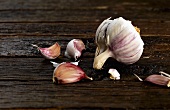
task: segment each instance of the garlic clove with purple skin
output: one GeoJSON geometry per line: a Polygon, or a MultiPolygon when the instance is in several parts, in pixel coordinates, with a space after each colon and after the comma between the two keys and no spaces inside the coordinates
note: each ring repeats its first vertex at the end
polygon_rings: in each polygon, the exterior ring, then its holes
{"type": "Polygon", "coordinates": [[[53,82],[58,82],[58,84],[62,84],[73,83],[77,82],[83,79],[86,79],[93,80],[93,79],[87,76],[83,70],[79,67],[71,63],[67,63],[66,62],[59,64],[55,69],[53,75],[53,82]]]}
{"type": "Polygon", "coordinates": [[[149,76],[144,80],[150,82],[157,85],[165,86],[170,87],[170,78],[160,75],[151,75],[149,76]]]}
{"type": "Polygon", "coordinates": [[[113,68],[109,69],[108,73],[110,74],[110,79],[116,80],[120,80],[120,76],[119,72],[115,69],[111,69],[113,68]]]}
{"type": "Polygon", "coordinates": [[[70,58],[74,58],[75,60],[75,61],[81,56],[82,52],[83,49],[84,51],[85,47],[85,46],[82,40],[78,39],[75,39],[71,40],[68,44],[66,48],[65,55],[66,57],[70,58]]]}
{"type": "MultiPolygon", "coordinates": [[[[111,57],[122,63],[127,64],[132,64],[138,61],[140,58],[143,52],[143,48],[144,44],[139,34],[140,30],[132,25],[130,21],[126,20],[121,17],[118,18],[113,20],[109,20],[108,22],[109,22],[104,32],[105,37],[102,39],[103,41],[98,42],[98,40],[96,41],[97,45],[97,48],[96,50],[98,51],[94,59],[93,68],[98,69],[102,69],[102,67],[107,59],[110,57],[111,57]],[[98,47],[100,45],[105,45],[104,48],[105,49],[101,49],[102,51],[100,54],[100,47],[98,47]],[[101,43],[103,44],[98,44],[101,43]]],[[[100,38],[99,36],[95,36],[96,38],[95,40],[100,38]]]]}
{"type": "Polygon", "coordinates": [[[32,44],[32,46],[36,47],[41,53],[44,58],[49,59],[56,59],[60,54],[60,48],[61,48],[59,44],[57,42],[51,46],[47,48],[43,48],[39,47],[36,45],[32,44]]]}
{"type": "Polygon", "coordinates": [[[170,87],[170,79],[169,74],[165,73],[166,72],[160,72],[160,73],[165,75],[166,76],[160,75],[155,74],[151,75],[146,78],[144,79],[146,80],[141,79],[138,75],[134,74],[139,80],[140,81],[146,81],[157,85],[170,87]],[[168,75],[168,77],[165,77],[167,76],[168,75]]]}

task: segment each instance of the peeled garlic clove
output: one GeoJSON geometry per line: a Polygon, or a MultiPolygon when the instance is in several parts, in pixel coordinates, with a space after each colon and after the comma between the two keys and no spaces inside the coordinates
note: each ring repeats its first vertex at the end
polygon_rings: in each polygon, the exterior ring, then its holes
{"type": "Polygon", "coordinates": [[[92,78],[88,77],[83,70],[79,67],[71,63],[67,63],[66,62],[62,63],[55,68],[53,75],[53,82],[58,82],[58,84],[64,84],[77,82],[83,79],[88,79],[92,80],[92,78]]]}
{"type": "Polygon", "coordinates": [[[170,87],[170,79],[167,77],[160,75],[151,75],[149,76],[144,80],[150,82],[154,84],[165,86],[170,87]]]}
{"type": "Polygon", "coordinates": [[[105,37],[102,38],[103,42],[98,40],[99,39],[101,39],[101,36],[95,36],[97,41],[96,42],[97,44],[96,55],[94,59],[93,66],[93,68],[98,69],[102,69],[102,67],[107,59],[110,57],[111,57],[122,63],[127,64],[132,64],[138,61],[140,58],[143,52],[143,48],[144,44],[139,34],[140,30],[132,25],[131,22],[131,21],[126,20],[121,17],[118,18],[113,20],[109,20],[108,22],[109,22],[107,26],[103,31],[101,27],[101,31],[104,32],[105,37]],[[99,47],[102,45],[106,45],[101,47],[103,47],[104,48],[99,47]],[[100,51],[101,49],[102,51],[102,52],[100,51]]]}
{"type": "Polygon", "coordinates": [[[120,80],[120,76],[119,72],[115,69],[111,69],[113,68],[109,69],[108,73],[110,74],[110,79],[116,80],[120,80]]]}
{"type": "Polygon", "coordinates": [[[36,45],[32,44],[32,46],[36,47],[46,59],[53,59],[57,58],[60,54],[60,48],[61,48],[59,44],[57,42],[51,46],[47,48],[43,48],[39,47],[36,45]]]}
{"type": "Polygon", "coordinates": [[[84,51],[85,47],[85,46],[82,40],[78,39],[75,39],[71,40],[68,44],[66,48],[65,55],[66,57],[70,58],[74,58],[75,60],[75,61],[81,56],[82,52],[83,49],[84,51]]]}

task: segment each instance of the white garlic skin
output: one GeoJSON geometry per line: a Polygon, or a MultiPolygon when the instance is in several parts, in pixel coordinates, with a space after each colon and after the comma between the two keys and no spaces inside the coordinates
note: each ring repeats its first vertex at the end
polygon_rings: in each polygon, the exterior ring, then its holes
{"type": "Polygon", "coordinates": [[[102,67],[107,59],[110,57],[114,58],[115,59],[120,62],[127,64],[132,64],[138,61],[141,56],[143,52],[143,49],[144,43],[141,38],[140,35],[135,28],[131,23],[131,21],[126,20],[121,17],[118,18],[113,20],[106,19],[104,22],[106,23],[101,23],[101,24],[97,30],[95,38],[96,37],[95,41],[97,45],[97,47],[94,61],[93,66],[93,68],[98,69],[102,69],[102,67]],[[104,25],[108,24],[107,25],[107,26],[104,25]],[[106,28],[101,28],[104,27],[106,28]],[[101,31],[98,31],[99,30],[101,31]]]}
{"type": "MultiPolygon", "coordinates": [[[[57,62],[50,61],[53,65],[53,67],[57,67],[62,63],[57,63],[57,62]]],[[[70,62],[70,63],[75,65],[78,66],[79,62],[79,61],[75,62],[70,62]]],[[[67,62],[62,62],[65,63],[67,62]]]]}
{"type": "Polygon", "coordinates": [[[95,53],[95,57],[102,53],[103,52],[107,49],[107,47],[105,43],[106,41],[105,42],[106,36],[105,35],[106,33],[105,32],[107,28],[112,21],[113,20],[108,20],[111,18],[107,18],[109,19],[104,20],[99,26],[97,29],[96,33],[95,37],[96,35],[95,39],[95,43],[97,44],[96,52],[95,53]]]}
{"type": "Polygon", "coordinates": [[[82,52],[83,49],[84,51],[85,47],[85,46],[82,40],[78,39],[74,39],[70,41],[67,45],[65,53],[65,56],[69,58],[74,58],[75,60],[75,61],[81,56],[82,52]]]}
{"type": "Polygon", "coordinates": [[[110,79],[116,80],[120,80],[120,76],[119,72],[115,69],[111,69],[113,68],[109,69],[108,73],[110,74],[110,79]]]}

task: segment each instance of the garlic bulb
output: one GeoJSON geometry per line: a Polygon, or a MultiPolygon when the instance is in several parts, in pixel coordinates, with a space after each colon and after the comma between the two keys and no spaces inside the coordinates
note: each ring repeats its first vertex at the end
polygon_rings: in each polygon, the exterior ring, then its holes
{"type": "Polygon", "coordinates": [[[41,52],[42,56],[43,56],[47,59],[53,59],[57,58],[60,54],[60,48],[61,48],[59,44],[57,42],[51,46],[47,48],[43,48],[39,47],[36,45],[33,44],[31,45],[35,47],[41,52]]]}
{"type": "Polygon", "coordinates": [[[71,63],[68,63],[64,62],[60,64],[55,68],[53,75],[53,82],[58,82],[58,84],[62,84],[71,83],[77,82],[83,79],[86,79],[93,80],[93,79],[87,76],[83,70],[79,67],[71,63]]]}
{"type": "Polygon", "coordinates": [[[93,66],[93,68],[97,69],[101,69],[105,62],[110,56],[120,62],[127,64],[132,64],[138,61],[141,56],[143,52],[143,46],[144,44],[141,38],[139,33],[139,29],[133,26],[130,21],[126,20],[121,17],[118,18],[113,20],[106,19],[99,27],[96,32],[95,41],[97,45],[93,66]]]}
{"type": "Polygon", "coordinates": [[[85,46],[82,40],[78,39],[75,39],[71,40],[68,44],[66,48],[65,55],[66,57],[70,58],[74,58],[75,60],[75,61],[81,56],[82,52],[83,49],[84,51],[85,47],[85,46]]]}

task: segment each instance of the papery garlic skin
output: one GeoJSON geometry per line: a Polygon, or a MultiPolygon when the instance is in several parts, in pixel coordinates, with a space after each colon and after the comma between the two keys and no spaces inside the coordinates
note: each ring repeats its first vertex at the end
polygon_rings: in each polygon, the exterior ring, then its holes
{"type": "Polygon", "coordinates": [[[120,80],[120,75],[118,71],[116,69],[110,68],[108,72],[110,75],[110,79],[116,80],[120,80]]]}
{"type": "Polygon", "coordinates": [[[103,52],[107,49],[107,47],[105,43],[106,41],[105,42],[106,36],[106,32],[109,25],[112,21],[113,20],[110,20],[111,17],[107,19],[102,22],[97,29],[96,33],[95,37],[96,35],[95,39],[95,43],[97,44],[96,52],[95,53],[95,57],[102,53],[103,52]]]}
{"type": "MultiPolygon", "coordinates": [[[[57,63],[57,62],[50,61],[53,65],[53,67],[57,67],[62,63],[57,63]]],[[[73,64],[77,66],[79,63],[79,61],[75,62],[71,62],[69,63],[73,64]]],[[[65,63],[67,62],[62,62],[65,63]]]]}
{"type": "MultiPolygon", "coordinates": [[[[138,61],[141,56],[143,52],[143,50],[144,42],[143,42],[137,29],[132,25],[130,21],[126,20],[121,17],[118,18],[113,20],[108,20],[109,24],[108,25],[106,30],[105,28],[105,36],[102,40],[104,41],[102,42],[95,42],[98,43],[103,43],[101,44],[97,44],[97,46],[100,45],[106,45],[101,47],[103,47],[101,52],[95,52],[98,53],[100,54],[96,54],[93,65],[93,68],[97,69],[101,69],[105,62],[110,56],[120,62],[127,64],[132,64],[138,61]]],[[[99,36],[95,36],[98,37],[95,39],[98,39],[99,36]]],[[[97,50],[95,51],[101,51],[99,50],[95,49],[97,50]]]]}
{"type": "Polygon", "coordinates": [[[85,46],[82,40],[78,39],[74,39],[70,41],[67,45],[65,53],[65,56],[69,58],[74,58],[75,60],[75,61],[81,56],[82,52],[83,49],[84,51],[85,47],[85,46]]]}
{"type": "Polygon", "coordinates": [[[92,78],[88,77],[83,70],[79,67],[71,63],[67,63],[65,62],[63,63],[62,63],[55,68],[53,75],[53,82],[56,82],[56,78],[58,83],[58,84],[62,84],[73,83],[77,82],[83,79],[88,79],[92,80],[92,78]]]}

